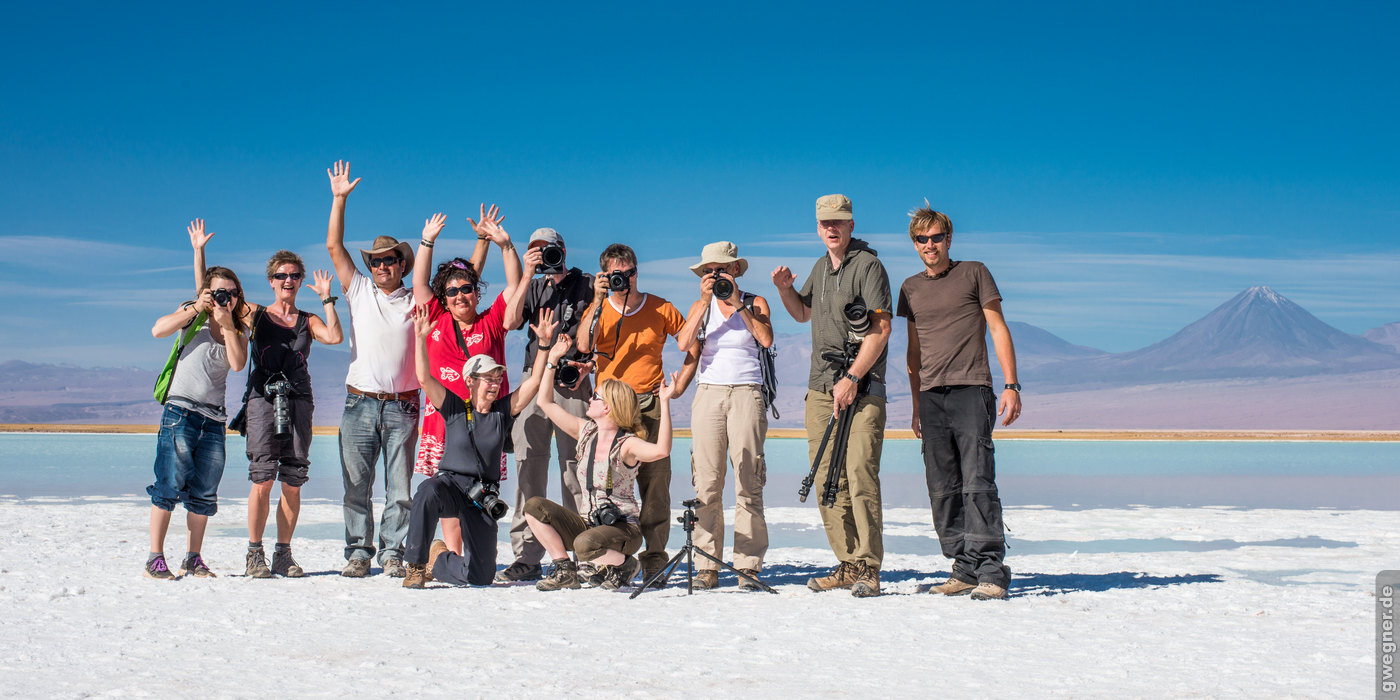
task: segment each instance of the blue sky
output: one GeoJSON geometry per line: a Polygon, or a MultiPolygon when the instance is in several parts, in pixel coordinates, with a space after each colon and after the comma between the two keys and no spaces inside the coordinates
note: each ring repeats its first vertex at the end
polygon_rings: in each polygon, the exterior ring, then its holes
{"type": "MultiPolygon", "coordinates": [[[[414,241],[426,215],[444,210],[450,217],[439,254],[462,247],[478,202],[499,202],[517,239],[546,224],[565,233],[573,262],[587,269],[610,241],[629,242],[644,260],[642,284],[684,306],[696,296],[688,265],[707,241],[733,239],[753,262],[748,286],[772,296],[766,273],[781,262],[803,272],[819,254],[811,203],[818,195],[841,191],[855,200],[857,232],[881,249],[895,283],[918,269],[905,237],[907,211],[927,197],[956,222],[953,257],[986,261],[1003,289],[1008,317],[1041,326],[1072,342],[1120,352],[1158,341],[1250,285],[1268,284],[1342,330],[1357,333],[1400,318],[1400,136],[1392,125],[1400,104],[1400,51],[1390,37],[1400,13],[1394,4],[1002,4],[987,10],[922,3],[855,9],[850,4],[533,4],[517,8],[441,6],[402,10],[380,4],[191,6],[108,4],[12,7],[0,32],[0,90],[0,244],[12,257],[1,273],[0,358],[88,365],[155,365],[169,343],[149,339],[149,322],[188,295],[187,221],[202,216],[216,232],[209,259],[239,270],[254,300],[267,300],[261,262],[280,246],[302,251],[312,266],[330,266],[322,246],[329,199],[324,169],[339,157],[365,179],[349,203],[348,234],[353,243],[386,233],[414,241]]],[[[501,279],[495,256],[487,279],[501,279]]],[[[784,332],[799,328],[779,313],[784,332]]]]}

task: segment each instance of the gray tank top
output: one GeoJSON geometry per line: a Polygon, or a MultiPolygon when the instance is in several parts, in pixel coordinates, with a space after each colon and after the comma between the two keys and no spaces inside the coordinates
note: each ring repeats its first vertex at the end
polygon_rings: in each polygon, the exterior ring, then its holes
{"type": "Polygon", "coordinates": [[[214,340],[209,328],[205,326],[197,332],[183,350],[170,385],[167,402],[186,409],[195,411],[215,421],[226,422],[227,416],[224,408],[226,380],[230,368],[225,347],[214,340]]]}

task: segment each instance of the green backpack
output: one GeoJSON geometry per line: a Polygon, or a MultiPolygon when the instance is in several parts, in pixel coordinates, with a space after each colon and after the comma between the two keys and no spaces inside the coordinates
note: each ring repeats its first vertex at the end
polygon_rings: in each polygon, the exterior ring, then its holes
{"type": "Polygon", "coordinates": [[[197,332],[202,328],[207,316],[207,312],[200,312],[191,323],[187,325],[177,338],[163,369],[156,379],[154,390],[154,398],[163,405],[167,399],[170,386],[173,380],[174,373],[183,349],[197,332]]]}

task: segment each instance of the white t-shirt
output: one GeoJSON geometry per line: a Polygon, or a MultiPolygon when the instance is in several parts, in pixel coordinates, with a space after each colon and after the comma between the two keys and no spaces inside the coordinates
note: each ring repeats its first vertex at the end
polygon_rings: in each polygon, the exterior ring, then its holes
{"type": "Polygon", "coordinates": [[[362,391],[377,393],[397,393],[419,389],[414,366],[414,328],[411,315],[414,305],[413,293],[406,286],[386,295],[357,269],[345,291],[351,318],[350,344],[352,356],[345,383],[362,391]]]}
{"type": "Polygon", "coordinates": [[[724,385],[762,384],[762,371],[759,364],[758,347],[737,309],[727,320],[723,315],[717,299],[712,298],[705,330],[706,338],[699,360],[698,383],[724,385]]]}

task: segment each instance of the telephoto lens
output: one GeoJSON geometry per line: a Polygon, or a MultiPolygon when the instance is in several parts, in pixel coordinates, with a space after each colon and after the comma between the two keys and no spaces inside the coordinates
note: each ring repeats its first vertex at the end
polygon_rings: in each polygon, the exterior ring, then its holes
{"type": "Polygon", "coordinates": [[[273,410],[273,438],[285,440],[290,438],[292,433],[292,425],[289,395],[291,390],[289,382],[283,378],[279,378],[267,383],[264,388],[264,394],[272,398],[273,410]]]}
{"type": "Polygon", "coordinates": [[[716,271],[713,275],[715,279],[712,289],[713,296],[721,300],[728,300],[732,295],[734,291],[734,283],[723,277],[716,271]]]}
{"type": "Polygon", "coordinates": [[[858,334],[863,334],[869,330],[870,324],[867,307],[862,299],[858,298],[844,306],[843,312],[847,320],[851,331],[858,334]]]}
{"type": "Polygon", "coordinates": [[[566,271],[564,266],[565,258],[564,248],[556,244],[550,243],[541,247],[541,263],[536,268],[536,274],[561,274],[566,271]]]}

